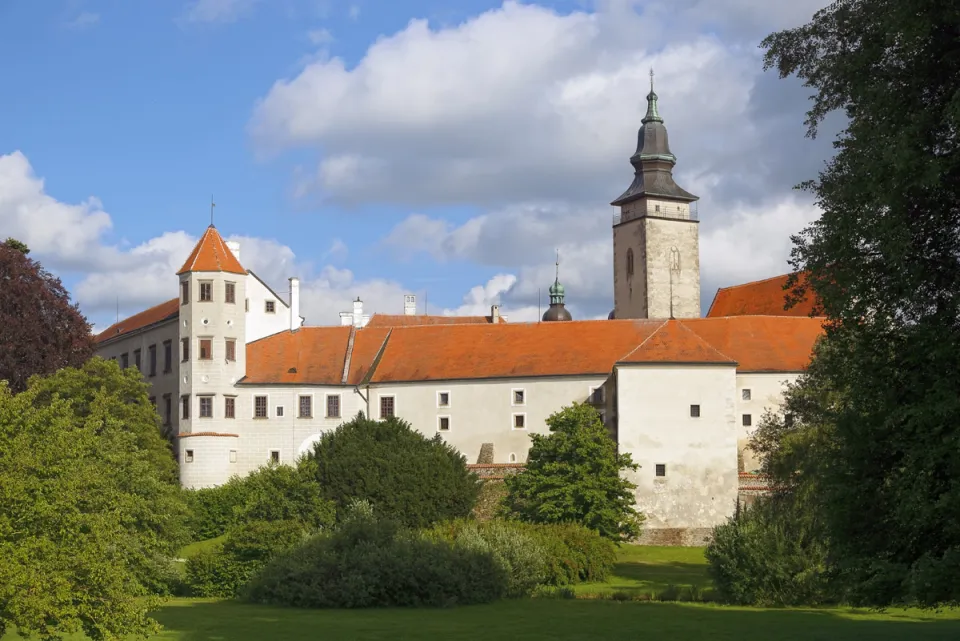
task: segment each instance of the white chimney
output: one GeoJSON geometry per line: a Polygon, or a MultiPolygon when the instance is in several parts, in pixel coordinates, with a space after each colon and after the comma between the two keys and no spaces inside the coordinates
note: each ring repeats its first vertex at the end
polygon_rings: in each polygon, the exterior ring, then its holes
{"type": "Polygon", "coordinates": [[[297,330],[301,326],[302,320],[300,316],[300,286],[299,279],[295,277],[289,278],[290,292],[289,319],[289,326],[291,331],[297,330]]]}
{"type": "Polygon", "coordinates": [[[340,312],[341,326],[350,326],[354,324],[352,312],[340,312]]]}
{"type": "Polygon", "coordinates": [[[235,241],[226,241],[227,248],[231,251],[239,263],[240,260],[240,246],[239,242],[235,241]]]}
{"type": "Polygon", "coordinates": [[[363,304],[359,296],[353,303],[353,310],[354,324],[359,327],[360,320],[363,314],[363,304]]]}
{"type": "Polygon", "coordinates": [[[404,295],[404,315],[416,315],[416,295],[404,295]]]}
{"type": "Polygon", "coordinates": [[[491,306],[491,322],[495,324],[500,322],[500,304],[495,304],[491,306]]]}

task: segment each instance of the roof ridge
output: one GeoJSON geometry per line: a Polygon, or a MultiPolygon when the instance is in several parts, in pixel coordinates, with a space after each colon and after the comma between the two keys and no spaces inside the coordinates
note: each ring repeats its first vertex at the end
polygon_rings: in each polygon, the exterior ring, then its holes
{"type": "Polygon", "coordinates": [[[655,335],[665,326],[666,326],[670,319],[664,321],[652,332],[632,350],[618,360],[625,360],[644,346],[655,335]]]}
{"type": "Polygon", "coordinates": [[[790,276],[795,273],[803,273],[801,272],[788,272],[782,274],[752,281],[737,284],[724,287],[718,288],[718,292],[758,284],[790,276]]]}
{"type": "Polygon", "coordinates": [[[694,330],[681,321],[678,321],[681,327],[695,336],[701,342],[719,355],[731,362],[738,363],[737,360],[730,357],[718,349],[694,330]]]}

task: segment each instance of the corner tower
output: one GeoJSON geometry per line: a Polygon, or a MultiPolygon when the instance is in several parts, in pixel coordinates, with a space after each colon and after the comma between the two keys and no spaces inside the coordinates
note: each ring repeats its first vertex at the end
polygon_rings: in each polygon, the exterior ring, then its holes
{"type": "MultiPolygon", "coordinates": [[[[246,316],[245,309],[247,272],[211,223],[179,271],[180,297],[179,355],[180,359],[180,397],[179,401],[180,433],[217,432],[233,432],[223,424],[241,415],[240,399],[236,397],[234,385],[245,373],[246,316]]],[[[193,439],[181,440],[181,447],[193,447],[190,443],[193,439]]],[[[185,467],[181,464],[182,481],[185,467]]]]}
{"type": "Polygon", "coordinates": [[[647,111],[639,131],[637,149],[630,161],[635,170],[634,180],[627,190],[610,204],[620,208],[613,221],[614,263],[614,310],[611,316],[618,319],[673,318],[700,318],[700,290],[698,220],[695,204],[699,198],[678,186],[671,173],[677,159],[669,149],[667,132],[658,110],[657,96],[653,88],[653,73],[651,69],[651,88],[647,98],[647,111]]]}

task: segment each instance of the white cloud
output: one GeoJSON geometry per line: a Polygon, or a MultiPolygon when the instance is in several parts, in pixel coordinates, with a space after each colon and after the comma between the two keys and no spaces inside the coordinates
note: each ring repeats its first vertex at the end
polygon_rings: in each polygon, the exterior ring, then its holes
{"type": "Polygon", "coordinates": [[[250,12],[260,0],[195,0],[186,7],[183,17],[187,22],[232,22],[250,12]]]}
{"type": "Polygon", "coordinates": [[[331,32],[325,28],[320,28],[318,29],[310,30],[308,33],[308,38],[313,45],[327,45],[333,42],[334,38],[331,32]]]}

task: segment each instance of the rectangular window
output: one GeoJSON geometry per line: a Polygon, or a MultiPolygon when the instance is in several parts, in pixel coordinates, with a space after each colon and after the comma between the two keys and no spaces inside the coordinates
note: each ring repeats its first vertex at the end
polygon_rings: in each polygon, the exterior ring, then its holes
{"type": "Polygon", "coordinates": [[[234,419],[235,417],[236,400],[235,397],[227,397],[223,400],[225,401],[224,408],[224,414],[225,418],[234,419]]]}
{"type": "Polygon", "coordinates": [[[232,362],[236,361],[236,339],[226,339],[225,342],[226,359],[228,362],[232,362]]]}
{"type": "Polygon", "coordinates": [[[182,362],[187,362],[190,358],[190,338],[185,338],[181,340],[182,348],[182,362]]]}
{"type": "Polygon", "coordinates": [[[184,461],[187,463],[193,462],[194,458],[194,451],[189,449],[184,451],[184,461]]]}
{"type": "Polygon", "coordinates": [[[742,417],[742,425],[745,426],[751,426],[752,424],[752,415],[750,414],[743,414],[742,417]]]}
{"type": "Polygon", "coordinates": [[[254,416],[256,418],[267,418],[267,396],[256,396],[254,399],[254,407],[255,411],[254,416]]]}
{"type": "Polygon", "coordinates": [[[280,451],[278,450],[271,450],[270,453],[270,462],[273,463],[279,463],[280,461],[280,451]]]}
{"type": "Polygon", "coordinates": [[[137,348],[134,352],[134,364],[136,368],[140,371],[142,371],[142,350],[137,348]]]}
{"type": "Polygon", "coordinates": [[[275,305],[276,307],[275,301],[269,300],[265,302],[265,312],[268,313],[275,313],[275,305]]]}
{"type": "Polygon", "coordinates": [[[182,415],[181,413],[182,419],[186,420],[190,418],[190,395],[184,395],[181,397],[182,415]]]}
{"type": "Polygon", "coordinates": [[[213,410],[212,411],[213,403],[213,398],[210,396],[203,396],[199,398],[199,418],[212,418],[213,410]]]}
{"type": "Polygon", "coordinates": [[[700,417],[700,405],[691,405],[690,408],[690,416],[696,418],[700,417]]]}
{"type": "Polygon", "coordinates": [[[120,365],[121,369],[125,369],[129,367],[129,357],[128,353],[122,353],[120,359],[120,365]]]}
{"type": "Polygon", "coordinates": [[[525,391],[522,389],[513,389],[512,392],[512,404],[517,406],[525,404],[525,391]]]}
{"type": "Polygon", "coordinates": [[[666,473],[666,464],[655,464],[655,473],[657,477],[665,477],[666,473]]]}
{"type": "Polygon", "coordinates": [[[245,301],[245,312],[249,312],[250,307],[249,302],[249,298],[246,298],[245,301]]]}
{"type": "Polygon", "coordinates": [[[164,425],[169,427],[172,423],[172,399],[170,394],[165,394],[163,398],[164,398],[164,425]]]}
{"type": "Polygon", "coordinates": [[[235,450],[230,450],[229,453],[229,462],[232,463],[236,463],[237,461],[237,451],[235,450]]]}
{"type": "Polygon", "coordinates": [[[328,395],[326,398],[326,418],[340,418],[340,395],[328,395]]]}
{"type": "Polygon", "coordinates": [[[596,388],[592,388],[591,390],[589,402],[592,404],[604,404],[604,387],[598,387],[596,388]]]}
{"type": "Polygon", "coordinates": [[[275,416],[279,417],[283,417],[284,415],[284,408],[285,407],[277,405],[275,409],[275,416]]]}
{"type": "Polygon", "coordinates": [[[438,431],[449,431],[450,427],[450,418],[446,416],[438,417],[438,431]]]}
{"type": "Polygon", "coordinates": [[[750,401],[751,399],[751,389],[750,389],[744,388],[741,393],[742,399],[744,401],[750,401]]]}
{"type": "Polygon", "coordinates": [[[157,348],[156,344],[148,346],[149,372],[149,376],[155,376],[157,372],[157,348]]]}
{"type": "Polygon", "coordinates": [[[172,340],[168,340],[163,342],[164,352],[164,362],[163,373],[170,373],[172,370],[172,340]]]}
{"type": "Polygon", "coordinates": [[[390,396],[380,397],[380,418],[383,419],[394,417],[395,413],[395,406],[394,397],[390,396]]]}
{"type": "Polygon", "coordinates": [[[190,290],[189,285],[189,281],[181,281],[181,305],[185,305],[189,303],[189,292],[190,290]]]}
{"type": "Polygon", "coordinates": [[[201,281],[200,286],[199,300],[202,302],[211,302],[213,299],[212,293],[213,287],[213,283],[209,281],[201,281]]]}
{"type": "Polygon", "coordinates": [[[212,353],[212,339],[208,338],[201,338],[199,341],[199,360],[210,360],[213,358],[212,353]]]}
{"type": "Polygon", "coordinates": [[[450,403],[450,396],[449,392],[438,392],[438,407],[449,407],[450,403]]]}
{"type": "Polygon", "coordinates": [[[513,414],[513,429],[525,429],[526,425],[525,424],[525,414],[513,414]]]}
{"type": "Polygon", "coordinates": [[[299,418],[312,418],[312,397],[308,395],[301,395],[299,398],[299,418]]]}
{"type": "Polygon", "coordinates": [[[230,304],[235,304],[236,292],[236,288],[235,283],[231,282],[225,282],[225,303],[230,304]]]}

